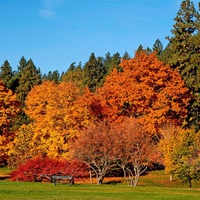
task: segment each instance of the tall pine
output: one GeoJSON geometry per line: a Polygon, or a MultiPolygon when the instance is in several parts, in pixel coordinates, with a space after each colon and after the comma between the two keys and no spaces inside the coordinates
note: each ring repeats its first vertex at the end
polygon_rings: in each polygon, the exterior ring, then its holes
{"type": "Polygon", "coordinates": [[[27,115],[24,113],[23,109],[25,105],[25,100],[28,94],[34,86],[40,84],[41,82],[41,75],[39,67],[38,70],[31,59],[27,61],[26,60],[23,56],[20,60],[18,68],[18,71],[17,71],[14,76],[16,89],[15,87],[15,93],[17,94],[17,98],[18,100],[21,104],[21,112],[18,116],[17,120],[15,122],[16,126],[20,126],[20,125],[25,123],[25,124],[29,123],[29,119],[27,115]]]}
{"type": "Polygon", "coordinates": [[[153,47],[153,51],[156,51],[158,56],[160,56],[163,51],[163,45],[159,39],[157,39],[154,44],[153,47]]]}
{"type": "Polygon", "coordinates": [[[93,92],[98,88],[101,82],[101,81],[106,73],[106,71],[103,65],[103,59],[102,57],[98,57],[96,58],[94,53],[92,53],[89,58],[88,62],[86,62],[83,69],[84,77],[84,85],[86,86],[93,92]]]}
{"type": "Polygon", "coordinates": [[[168,64],[173,68],[178,69],[182,77],[193,96],[189,109],[188,125],[194,125],[198,131],[199,130],[200,124],[200,116],[199,112],[200,106],[200,84],[199,80],[200,76],[200,37],[199,33],[200,27],[200,16],[198,12],[195,8],[193,3],[189,0],[183,0],[181,4],[180,8],[175,19],[175,23],[172,30],[172,37],[166,37],[169,41],[169,46],[171,53],[170,59],[168,60],[168,64]]]}
{"type": "Polygon", "coordinates": [[[9,62],[7,61],[9,60],[5,60],[3,65],[1,66],[0,71],[0,80],[4,83],[6,87],[10,89],[12,82],[11,84],[11,80],[13,76],[12,67],[11,67],[9,62]]]}
{"type": "Polygon", "coordinates": [[[18,98],[22,105],[24,106],[24,102],[26,97],[31,89],[36,85],[40,84],[41,82],[41,76],[40,69],[37,69],[32,60],[31,59],[26,63],[22,63],[21,65],[21,61],[23,61],[24,60],[20,60],[20,65],[18,68],[19,70],[18,74],[19,78],[19,85],[17,88],[17,92],[18,98]]]}

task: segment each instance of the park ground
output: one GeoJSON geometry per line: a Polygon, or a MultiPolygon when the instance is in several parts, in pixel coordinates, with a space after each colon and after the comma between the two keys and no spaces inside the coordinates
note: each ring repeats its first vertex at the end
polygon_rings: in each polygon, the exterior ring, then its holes
{"type": "MultiPolygon", "coordinates": [[[[70,186],[67,184],[60,183],[55,186],[51,183],[19,182],[12,182],[11,180],[7,179],[0,180],[0,199],[5,200],[34,200],[100,200],[166,200],[200,200],[200,182],[193,182],[193,187],[190,189],[187,184],[183,183],[179,180],[175,179],[170,183],[169,178],[163,171],[153,171],[146,174],[140,177],[139,183],[137,187],[132,187],[128,186],[125,180],[121,177],[117,178],[115,177],[105,178],[104,184],[100,185],[96,185],[94,179],[92,185],[87,179],[83,180],[77,180],[77,184],[70,186]]],[[[0,177],[8,176],[9,170],[5,168],[0,168],[0,177]]]]}

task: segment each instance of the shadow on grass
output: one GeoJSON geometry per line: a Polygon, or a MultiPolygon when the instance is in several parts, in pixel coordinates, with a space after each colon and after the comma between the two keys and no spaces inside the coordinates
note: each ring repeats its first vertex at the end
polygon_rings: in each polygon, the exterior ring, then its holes
{"type": "Polygon", "coordinates": [[[0,175],[0,180],[10,179],[12,177],[9,175],[0,175]]]}
{"type": "Polygon", "coordinates": [[[120,180],[112,180],[104,182],[104,184],[111,185],[115,185],[123,182],[120,180]]]}

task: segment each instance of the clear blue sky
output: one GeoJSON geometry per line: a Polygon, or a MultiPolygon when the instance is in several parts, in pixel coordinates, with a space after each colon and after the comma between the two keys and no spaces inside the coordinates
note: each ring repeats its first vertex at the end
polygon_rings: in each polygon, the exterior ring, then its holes
{"type": "MultiPolygon", "coordinates": [[[[168,43],[165,37],[171,34],[171,30],[174,23],[174,19],[180,7],[182,0],[0,0],[0,66],[6,60],[8,60],[13,69],[16,70],[20,59],[23,55],[28,61],[31,57],[37,68],[39,66],[43,74],[49,71],[59,70],[59,72],[66,71],[72,62],[84,64],[88,59],[91,53],[94,52],[96,56],[104,56],[108,51],[112,54],[119,52],[122,56],[126,50],[132,56],[141,43],[144,47],[152,47],[156,39],[160,39],[164,46],[168,43]]],[[[197,0],[194,0],[195,5],[197,10],[197,0]]]]}

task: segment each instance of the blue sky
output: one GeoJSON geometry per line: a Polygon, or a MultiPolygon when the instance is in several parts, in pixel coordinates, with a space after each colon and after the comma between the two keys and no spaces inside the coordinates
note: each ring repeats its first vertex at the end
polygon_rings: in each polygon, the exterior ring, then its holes
{"type": "MultiPolygon", "coordinates": [[[[119,52],[122,56],[126,50],[132,56],[141,43],[144,47],[152,47],[156,39],[160,39],[165,47],[167,43],[166,36],[170,35],[174,23],[174,19],[180,7],[182,0],[87,0],[0,0],[0,65],[3,65],[4,61],[8,60],[13,69],[16,70],[20,59],[23,55],[28,61],[31,57],[37,68],[39,66],[43,74],[49,71],[59,70],[59,72],[66,71],[71,63],[74,62],[83,64],[88,61],[90,55],[93,51],[96,56],[104,56],[108,51],[112,54],[119,52]]],[[[196,8],[198,0],[194,0],[196,8]]]]}

